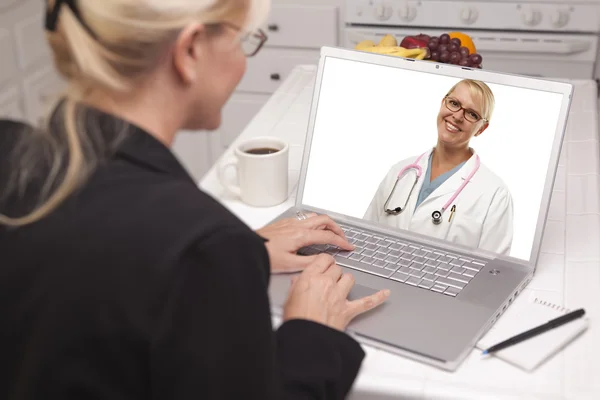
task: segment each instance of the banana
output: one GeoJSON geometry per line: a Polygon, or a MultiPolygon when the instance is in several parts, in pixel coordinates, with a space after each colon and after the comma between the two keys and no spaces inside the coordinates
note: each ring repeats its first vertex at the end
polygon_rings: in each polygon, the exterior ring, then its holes
{"type": "Polygon", "coordinates": [[[387,55],[391,55],[406,58],[412,58],[422,60],[427,56],[427,49],[423,49],[419,48],[408,49],[398,46],[373,46],[375,47],[364,48],[363,51],[387,55]]]}
{"type": "Polygon", "coordinates": [[[364,40],[360,42],[355,46],[356,51],[357,50],[363,50],[375,46],[375,44],[373,41],[369,40],[364,40]]]}

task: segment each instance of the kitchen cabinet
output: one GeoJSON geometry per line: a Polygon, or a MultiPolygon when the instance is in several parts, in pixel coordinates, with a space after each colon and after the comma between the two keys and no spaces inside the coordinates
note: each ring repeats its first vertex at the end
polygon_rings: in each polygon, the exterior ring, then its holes
{"type": "MultiPolygon", "coordinates": [[[[201,178],[263,106],[297,64],[317,64],[320,47],[324,45],[336,46],[340,43],[341,7],[344,0],[273,0],[270,16],[262,27],[269,39],[256,56],[248,59],[247,72],[222,112],[223,124],[215,131],[180,132],[174,143],[172,150],[196,180],[201,178]]],[[[53,101],[67,85],[55,71],[44,34],[43,25],[44,5],[38,0],[2,0],[0,7],[0,96],[0,118],[9,118],[23,119],[33,124],[41,123],[53,101]]]]}

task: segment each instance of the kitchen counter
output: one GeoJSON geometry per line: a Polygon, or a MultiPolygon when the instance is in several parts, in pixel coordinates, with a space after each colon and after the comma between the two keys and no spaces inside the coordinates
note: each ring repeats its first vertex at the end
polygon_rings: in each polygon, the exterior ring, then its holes
{"type": "MultiPolygon", "coordinates": [[[[600,319],[600,170],[597,87],[594,81],[574,81],[575,89],[565,141],[561,156],[537,272],[528,288],[547,300],[565,307],[584,307],[591,322],[590,327],[580,338],[532,373],[528,373],[497,359],[482,361],[476,349],[455,373],[450,373],[364,345],[367,355],[350,399],[434,398],[439,399],[600,399],[600,328],[595,326],[600,319]]],[[[200,187],[218,200],[252,228],[260,227],[294,204],[296,187],[300,169],[316,67],[302,64],[294,70],[222,156],[229,157],[238,142],[254,136],[271,135],[287,140],[290,145],[290,197],[284,204],[268,208],[254,208],[227,194],[217,179],[215,165],[200,183],[200,187]]],[[[274,317],[275,324],[280,322],[274,317]]]]}

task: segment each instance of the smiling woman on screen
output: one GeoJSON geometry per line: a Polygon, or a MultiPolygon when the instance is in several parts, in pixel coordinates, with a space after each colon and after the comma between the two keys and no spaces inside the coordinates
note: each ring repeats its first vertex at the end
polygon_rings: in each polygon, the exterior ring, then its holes
{"type": "Polygon", "coordinates": [[[222,109],[244,75],[247,58],[256,54],[267,39],[261,27],[269,10],[270,0],[47,0],[46,30],[56,67],[69,85],[66,94],[53,109],[46,125],[36,128],[17,121],[0,121],[0,399],[23,400],[45,399],[152,400],[209,399],[341,399],[347,396],[365,355],[357,341],[343,331],[353,318],[383,303],[389,294],[384,291],[351,301],[346,298],[355,281],[327,255],[299,256],[296,251],[305,246],[328,243],[352,250],[341,229],[326,214],[284,219],[254,231],[201,189],[170,150],[178,132],[185,130],[202,132],[220,127],[222,109]],[[270,272],[301,271],[291,283],[281,326],[273,331],[268,293],[270,272]]]}
{"type": "Polygon", "coordinates": [[[401,161],[393,166],[381,182],[364,216],[365,219],[453,242],[462,245],[478,248],[505,255],[510,255],[513,235],[513,203],[511,195],[503,181],[485,166],[470,144],[472,139],[483,134],[489,125],[495,103],[493,92],[484,82],[466,79],[455,84],[442,99],[437,119],[437,145],[421,154],[401,161]]]}

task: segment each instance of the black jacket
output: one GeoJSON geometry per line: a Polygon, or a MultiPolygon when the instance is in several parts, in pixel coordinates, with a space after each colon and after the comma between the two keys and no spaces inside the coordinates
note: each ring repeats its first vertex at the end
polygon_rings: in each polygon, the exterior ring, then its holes
{"type": "MultiPolygon", "coordinates": [[[[289,320],[273,333],[267,292],[270,265],[263,239],[205,193],[200,190],[166,146],[139,128],[131,127],[117,152],[101,163],[85,185],[51,215],[32,225],[16,229],[0,227],[0,398],[5,400],[56,399],[98,400],[169,399],[339,399],[347,396],[365,354],[357,343],[346,334],[306,320],[289,320]]],[[[21,125],[0,120],[0,187],[6,187],[8,156],[21,125]]],[[[0,203],[0,213],[16,215],[33,201],[26,198],[0,203]]],[[[117,118],[96,112],[93,126],[110,126],[117,118]]]]}

